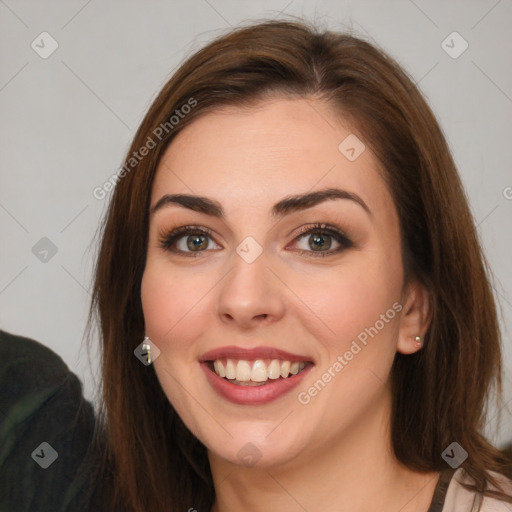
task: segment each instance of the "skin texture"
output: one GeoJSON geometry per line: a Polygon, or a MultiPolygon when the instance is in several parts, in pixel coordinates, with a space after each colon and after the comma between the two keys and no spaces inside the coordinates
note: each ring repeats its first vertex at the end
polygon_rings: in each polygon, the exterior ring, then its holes
{"type": "MultiPolygon", "coordinates": [[[[439,473],[418,474],[400,465],[393,456],[389,442],[390,400],[389,374],[396,351],[409,354],[419,350],[413,338],[426,332],[429,320],[428,292],[416,282],[404,283],[398,217],[375,158],[368,146],[355,161],[349,161],[337,147],[353,131],[334,117],[329,107],[317,100],[276,98],[268,99],[249,109],[230,107],[205,115],[181,131],[163,156],[152,189],[151,207],[165,194],[196,194],[220,201],[227,215],[225,220],[170,204],[151,215],[147,259],[141,290],[146,332],[162,353],[153,364],[161,386],[183,421],[207,448],[216,488],[215,511],[248,510],[333,510],[427,511],[439,473]],[[266,405],[236,405],[217,395],[206,379],[198,361],[205,352],[228,344],[245,347],[270,346],[307,356],[316,364],[298,388],[266,405]],[[397,302],[402,308],[307,405],[299,403],[297,394],[310,388],[365,329],[371,326],[397,302]],[[285,197],[330,187],[341,188],[359,195],[371,211],[371,216],[354,200],[329,200],[277,220],[271,217],[272,206],[285,197]],[[212,229],[213,235],[195,258],[159,248],[161,237],[176,227],[191,225],[212,229]],[[313,234],[299,235],[298,228],[324,222],[340,228],[354,244],[338,253],[322,257],[310,247],[313,234]],[[236,253],[236,247],[249,235],[264,249],[261,255],[250,265],[236,253]],[[245,468],[237,452],[249,442],[258,447],[260,458],[255,466],[245,468]]],[[[174,245],[189,252],[186,233],[174,245]]],[[[333,238],[326,237],[333,245],[322,250],[329,253],[341,245],[333,238]]]]}

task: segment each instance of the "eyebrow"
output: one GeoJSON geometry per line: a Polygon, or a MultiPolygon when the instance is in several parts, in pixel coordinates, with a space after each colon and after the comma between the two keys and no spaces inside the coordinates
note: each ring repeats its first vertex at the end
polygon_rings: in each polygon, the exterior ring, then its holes
{"type": "MultiPolygon", "coordinates": [[[[286,197],[274,205],[272,209],[272,214],[274,218],[279,218],[296,211],[304,210],[326,201],[339,199],[350,200],[358,204],[372,217],[372,212],[360,196],[352,192],[336,188],[325,189],[286,197]]],[[[178,205],[188,209],[216,217],[220,219],[225,219],[225,213],[221,204],[217,201],[206,197],[186,194],[166,194],[160,198],[156,204],[150,209],[152,215],[166,206],[173,205],[178,205]]]]}

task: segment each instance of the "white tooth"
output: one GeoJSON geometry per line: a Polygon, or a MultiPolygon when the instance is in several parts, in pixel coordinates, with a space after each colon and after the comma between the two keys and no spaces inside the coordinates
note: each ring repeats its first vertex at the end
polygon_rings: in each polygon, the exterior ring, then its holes
{"type": "Polygon", "coordinates": [[[303,370],[305,366],[305,362],[300,362],[299,365],[299,371],[303,370]]]}
{"type": "Polygon", "coordinates": [[[226,365],[225,368],[225,377],[228,379],[235,379],[236,377],[236,371],[234,362],[230,359],[227,359],[226,365]]]}
{"type": "Polygon", "coordinates": [[[237,365],[236,368],[236,379],[240,381],[244,381],[246,382],[250,380],[251,378],[251,367],[248,361],[243,360],[239,360],[237,365]]]}
{"type": "Polygon", "coordinates": [[[280,372],[282,377],[284,378],[288,377],[290,371],[290,367],[291,365],[290,361],[284,361],[281,363],[280,372]]]}
{"type": "Polygon", "coordinates": [[[221,361],[219,360],[215,360],[214,363],[214,368],[217,374],[221,377],[225,377],[225,372],[224,367],[221,361]]]}
{"type": "Polygon", "coordinates": [[[269,379],[278,379],[281,375],[281,366],[279,360],[272,360],[267,369],[267,374],[269,379]]]}
{"type": "Polygon", "coordinates": [[[298,373],[299,369],[299,362],[293,362],[290,367],[290,372],[295,375],[296,374],[298,373]]]}
{"type": "Polygon", "coordinates": [[[251,376],[251,380],[255,382],[263,382],[267,380],[267,368],[265,362],[262,360],[256,360],[253,365],[251,376]]]}

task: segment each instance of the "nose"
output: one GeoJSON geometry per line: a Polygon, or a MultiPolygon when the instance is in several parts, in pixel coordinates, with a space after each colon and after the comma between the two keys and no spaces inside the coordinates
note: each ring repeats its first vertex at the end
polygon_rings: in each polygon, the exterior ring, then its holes
{"type": "Polygon", "coordinates": [[[255,261],[248,263],[236,253],[233,254],[232,267],[220,284],[220,291],[218,299],[218,314],[223,322],[234,325],[241,329],[246,330],[273,323],[283,317],[285,309],[283,284],[269,267],[269,259],[265,257],[264,251],[255,261]]]}

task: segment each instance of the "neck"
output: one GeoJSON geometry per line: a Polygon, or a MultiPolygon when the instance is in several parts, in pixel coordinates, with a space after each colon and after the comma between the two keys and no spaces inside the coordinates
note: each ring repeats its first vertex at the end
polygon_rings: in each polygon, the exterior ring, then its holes
{"type": "Polygon", "coordinates": [[[439,477],[439,472],[418,473],[402,465],[394,456],[391,448],[389,430],[389,401],[384,401],[381,407],[376,408],[349,429],[340,433],[338,438],[320,441],[284,465],[244,467],[221,458],[210,452],[209,457],[216,493],[215,501],[211,512],[233,512],[241,510],[256,512],[272,510],[299,511],[303,510],[329,512],[351,512],[373,510],[384,512],[427,512],[439,477]]]}

